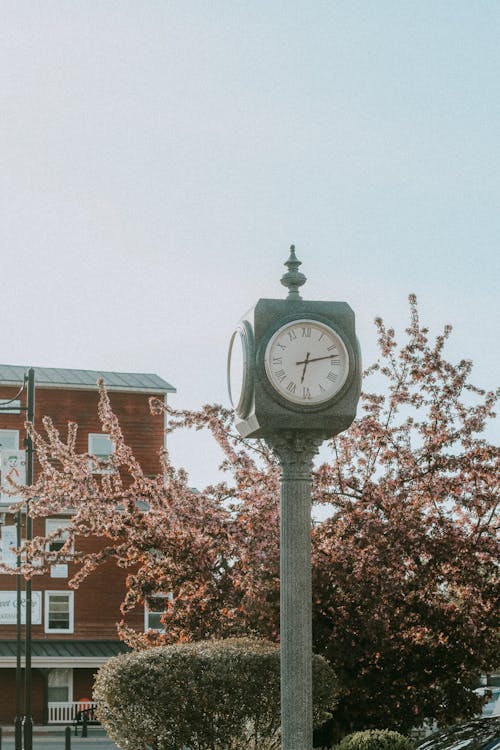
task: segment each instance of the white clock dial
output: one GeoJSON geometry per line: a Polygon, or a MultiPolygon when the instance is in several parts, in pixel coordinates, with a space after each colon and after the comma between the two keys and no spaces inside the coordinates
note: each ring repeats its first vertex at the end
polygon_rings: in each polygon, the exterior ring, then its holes
{"type": "Polygon", "coordinates": [[[237,408],[242,396],[244,390],[245,368],[244,351],[243,342],[240,331],[235,331],[231,339],[228,360],[228,386],[231,402],[234,408],[237,408]]]}
{"type": "Polygon", "coordinates": [[[284,398],[293,403],[308,405],[320,404],[329,400],[341,390],[347,379],[349,372],[349,354],[341,337],[331,327],[318,321],[310,319],[300,319],[284,325],[272,336],[265,350],[265,368],[267,376],[274,389],[284,398]]]}
{"type": "Polygon", "coordinates": [[[252,393],[253,381],[251,365],[253,358],[253,332],[247,321],[243,321],[238,326],[231,338],[229,347],[227,371],[228,389],[231,402],[236,412],[241,416],[245,416],[249,409],[252,393]]]}

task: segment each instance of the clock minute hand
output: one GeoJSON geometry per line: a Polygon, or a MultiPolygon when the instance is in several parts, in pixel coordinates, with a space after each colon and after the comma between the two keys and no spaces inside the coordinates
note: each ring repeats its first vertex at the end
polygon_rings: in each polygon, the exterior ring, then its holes
{"type": "Polygon", "coordinates": [[[296,362],[296,365],[304,364],[306,365],[312,362],[339,357],[341,356],[338,354],[332,354],[334,355],[323,356],[325,357],[309,358],[307,356],[306,360],[302,361],[296,362]]]}

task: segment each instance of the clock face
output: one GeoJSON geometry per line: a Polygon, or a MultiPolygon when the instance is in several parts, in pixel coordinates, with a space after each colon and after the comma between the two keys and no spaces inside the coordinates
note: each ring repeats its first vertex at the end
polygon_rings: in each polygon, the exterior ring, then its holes
{"type": "Polygon", "coordinates": [[[234,409],[242,417],[246,416],[250,405],[252,388],[252,377],[251,362],[253,355],[253,336],[251,328],[247,321],[242,321],[232,335],[229,347],[227,369],[227,377],[229,396],[234,409]]]}
{"type": "Polygon", "coordinates": [[[349,372],[349,354],[341,337],[328,325],[312,319],[300,319],[282,326],[271,338],[266,348],[264,362],[267,376],[274,389],[285,399],[295,404],[310,405],[320,404],[327,401],[337,394],[346,382],[349,372]]]}
{"type": "Polygon", "coordinates": [[[242,393],[244,389],[244,376],[245,376],[243,343],[240,332],[237,329],[233,334],[230,343],[228,359],[228,387],[230,399],[233,406],[236,409],[241,398],[242,393]]]}

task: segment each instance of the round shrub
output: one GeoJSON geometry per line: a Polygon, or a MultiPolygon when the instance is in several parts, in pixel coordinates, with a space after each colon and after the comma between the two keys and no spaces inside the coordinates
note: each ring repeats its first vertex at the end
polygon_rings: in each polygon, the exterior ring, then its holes
{"type": "MultiPolygon", "coordinates": [[[[280,747],[280,659],[278,646],[265,641],[250,639],[228,639],[157,647],[112,658],[98,671],[93,698],[98,702],[98,717],[112,739],[124,750],[144,750],[147,746],[155,750],[237,750],[250,749],[269,750],[280,747]]],[[[333,671],[322,657],[314,656],[313,661],[313,708],[315,723],[320,724],[329,716],[328,711],[335,703],[335,686],[333,671]]]]}
{"type": "Polygon", "coordinates": [[[373,729],[353,733],[343,738],[337,747],[338,750],[414,750],[414,744],[409,738],[397,732],[390,730],[377,730],[373,729]]]}

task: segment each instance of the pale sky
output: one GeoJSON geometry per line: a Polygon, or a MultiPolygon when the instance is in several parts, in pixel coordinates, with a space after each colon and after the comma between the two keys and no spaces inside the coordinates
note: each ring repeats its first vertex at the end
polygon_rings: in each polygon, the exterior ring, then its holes
{"type": "MultiPolygon", "coordinates": [[[[375,315],[401,330],[408,320],[407,294],[417,293],[422,318],[436,335],[448,321],[454,328],[449,359],[473,358],[475,383],[489,389],[498,386],[500,191],[500,5],[497,0],[255,0],[248,2],[233,0],[0,0],[0,215],[2,286],[1,363],[156,373],[178,388],[170,403],[182,409],[220,401],[226,405],[226,350],[234,323],[261,297],[285,297],[280,281],[292,242],[308,279],[304,298],[348,300],[354,310],[365,363],[375,354],[375,315]]],[[[188,467],[194,486],[215,480],[218,454],[199,433],[170,440],[174,463],[188,467]]]]}

